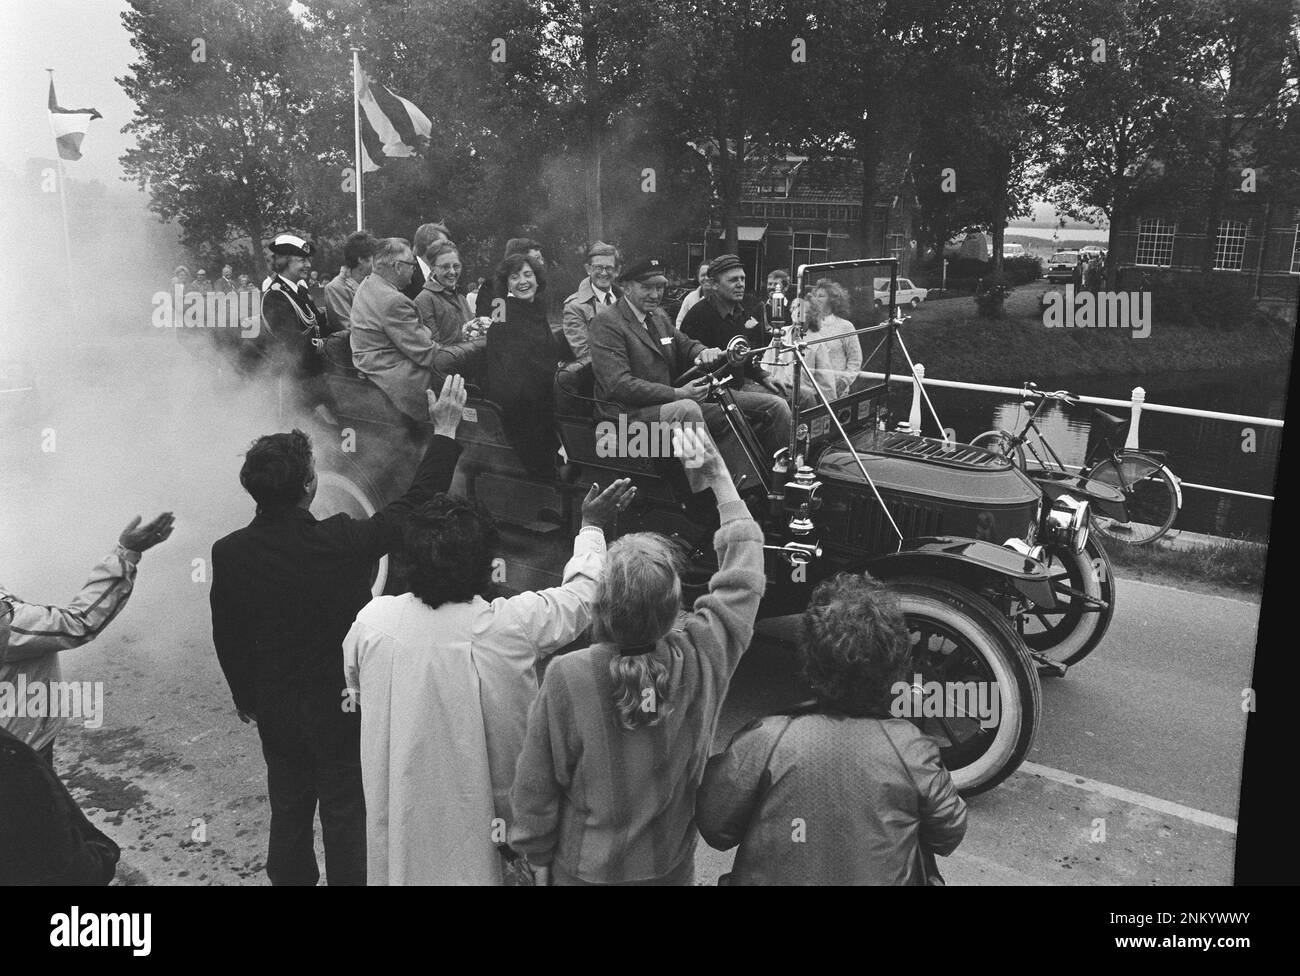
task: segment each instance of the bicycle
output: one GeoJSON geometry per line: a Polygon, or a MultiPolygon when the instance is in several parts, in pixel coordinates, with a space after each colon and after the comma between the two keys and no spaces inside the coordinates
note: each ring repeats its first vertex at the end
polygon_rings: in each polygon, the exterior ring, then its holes
{"type": "MultiPolygon", "coordinates": [[[[1123,521],[1093,509],[1092,525],[1099,534],[1108,539],[1136,545],[1147,545],[1164,536],[1173,524],[1181,507],[1181,483],[1166,464],[1167,451],[1115,448],[1109,436],[1127,424],[1126,420],[1094,407],[1093,414],[1101,422],[1102,438],[1085,460],[1077,476],[1101,482],[1123,493],[1128,520],[1123,521]]],[[[1014,434],[1002,429],[987,431],[974,438],[971,443],[1006,458],[1026,471],[1026,449],[1032,456],[1040,469],[1071,473],[1044,437],[1035,420],[1050,400],[1077,407],[1081,401],[1066,391],[1043,392],[1030,382],[1024,386],[1024,405],[1031,408],[1019,432],[1014,434]]]]}

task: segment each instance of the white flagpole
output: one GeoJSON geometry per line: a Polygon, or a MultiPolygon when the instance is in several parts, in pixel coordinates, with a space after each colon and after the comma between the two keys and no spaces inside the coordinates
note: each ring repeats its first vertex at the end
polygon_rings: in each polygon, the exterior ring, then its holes
{"type": "MultiPolygon", "coordinates": [[[[47,111],[51,134],[55,144],[55,156],[57,164],[59,188],[59,199],[61,208],[63,239],[64,238],[66,271],[69,283],[73,283],[69,225],[66,196],[67,184],[62,157],[58,147],[57,134],[54,129],[52,118],[47,111]]],[[[51,87],[53,69],[45,69],[49,74],[51,87]]]]}
{"type": "Polygon", "coordinates": [[[362,142],[360,124],[360,108],[359,103],[361,71],[359,61],[359,48],[354,45],[351,49],[353,55],[354,93],[353,103],[354,111],[354,168],[356,231],[363,230],[363,207],[362,184],[363,165],[362,154],[362,142]]]}

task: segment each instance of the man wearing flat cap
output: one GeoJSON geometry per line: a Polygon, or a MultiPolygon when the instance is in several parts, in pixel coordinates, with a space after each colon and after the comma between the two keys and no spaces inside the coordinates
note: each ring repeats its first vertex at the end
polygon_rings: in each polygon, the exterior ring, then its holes
{"type": "MultiPolygon", "coordinates": [[[[741,260],[735,254],[723,254],[710,261],[707,274],[713,286],[708,295],[693,305],[679,326],[684,333],[708,345],[724,348],[733,337],[743,336],[754,349],[768,344],[762,323],[763,311],[746,309],[744,301],[746,276],[741,260]]],[[[731,384],[734,389],[742,389],[782,396],[783,392],[773,381],[755,357],[746,365],[743,375],[736,377],[731,384]]]]}
{"type": "MultiPolygon", "coordinates": [[[[624,291],[616,303],[600,311],[591,322],[589,334],[598,418],[616,421],[622,413],[628,421],[706,423],[741,490],[765,484],[767,471],[755,471],[736,438],[732,435],[721,405],[705,400],[710,386],[705,377],[675,388],[672,381],[698,363],[710,366],[724,355],[720,347],[710,347],[678,330],[660,306],[666,282],[666,266],[657,258],[649,257],[628,266],[619,279],[624,291]]],[[[735,391],[736,404],[753,419],[764,449],[769,455],[788,444],[791,414],[784,400],[766,393],[735,391]]],[[[688,467],[685,473],[693,491],[704,490],[697,470],[688,467]]]]}

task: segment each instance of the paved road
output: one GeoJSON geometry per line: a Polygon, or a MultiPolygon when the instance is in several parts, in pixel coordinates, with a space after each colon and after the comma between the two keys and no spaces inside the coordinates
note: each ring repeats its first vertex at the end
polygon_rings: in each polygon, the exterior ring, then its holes
{"type": "MultiPolygon", "coordinates": [[[[198,410],[191,382],[149,387],[94,381],[66,391],[41,428],[0,434],[0,580],[32,600],[66,599],[132,515],[174,507],[179,520],[172,540],[143,558],[136,597],[96,644],[64,655],[67,678],[105,682],[105,714],[102,729],[69,729],[59,742],[59,768],[95,821],[123,844],[132,868],[156,883],[261,884],[268,811],[257,735],[236,719],[211,648],[204,561],[215,538],[247,520],[251,511],[237,484],[238,457],[253,435],[269,428],[261,401],[228,395],[198,410]],[[56,450],[39,449],[47,429],[56,432],[56,450]]],[[[1121,579],[1117,615],[1104,646],[1066,677],[1044,682],[1044,720],[1027,768],[988,794],[973,799],[968,840],[943,866],[951,883],[1021,883],[1222,884],[1230,882],[1234,836],[1219,820],[1235,818],[1245,722],[1240,696],[1249,683],[1258,605],[1121,579]],[[1106,839],[1093,842],[1102,820],[1106,839]]],[[[718,745],[750,717],[797,697],[788,620],[767,623],[738,673],[724,710],[718,745]]],[[[731,856],[702,851],[699,880],[710,883],[726,870],[731,856]]]]}

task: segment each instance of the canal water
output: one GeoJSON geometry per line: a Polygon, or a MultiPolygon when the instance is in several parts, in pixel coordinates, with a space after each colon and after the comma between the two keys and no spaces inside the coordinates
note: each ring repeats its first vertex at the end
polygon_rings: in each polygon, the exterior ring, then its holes
{"type": "MultiPolygon", "coordinates": [[[[1168,451],[1167,465],[1182,481],[1268,495],[1274,494],[1282,430],[1278,428],[1144,411],[1139,424],[1139,447],[1168,451]]],[[[1149,403],[1280,419],[1284,418],[1288,378],[1285,365],[1277,371],[1203,371],[1140,377],[1134,376],[1074,378],[1053,376],[1051,383],[1039,382],[1043,388],[1064,388],[1073,393],[1128,401],[1134,386],[1143,386],[1149,403]]],[[[1183,507],[1173,528],[1219,535],[1267,540],[1272,502],[1183,487],[1183,507]]],[[[1027,414],[1020,398],[970,391],[931,387],[927,388],[943,426],[954,429],[959,441],[967,441],[992,428],[1019,430],[1027,414]]],[[[1093,425],[1092,407],[1051,405],[1038,418],[1037,425],[1064,463],[1080,466],[1095,448],[1103,449],[1100,425],[1093,425]]],[[[910,389],[900,386],[890,399],[895,420],[907,418],[911,402],[910,389]]],[[[934,435],[934,422],[923,405],[923,433],[934,435]]],[[[1106,412],[1128,418],[1127,409],[1106,406],[1106,412]]],[[[1121,428],[1112,438],[1121,447],[1128,428],[1121,428]]]]}

